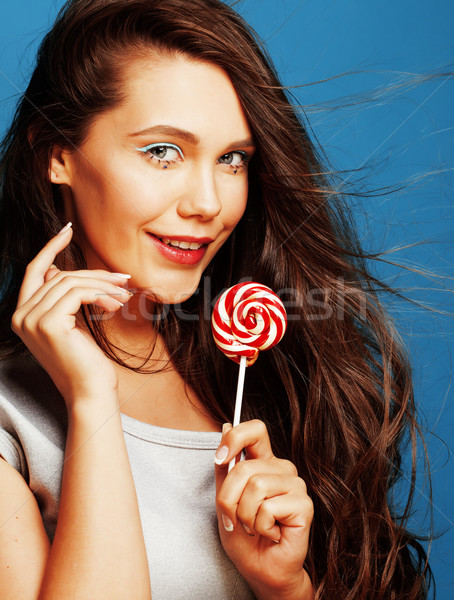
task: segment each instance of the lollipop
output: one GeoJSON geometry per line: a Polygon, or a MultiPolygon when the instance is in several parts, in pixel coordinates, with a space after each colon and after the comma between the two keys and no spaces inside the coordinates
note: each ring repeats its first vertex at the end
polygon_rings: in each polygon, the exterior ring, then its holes
{"type": "MultiPolygon", "coordinates": [[[[286,330],[287,321],[285,308],[276,294],[269,287],[253,282],[248,282],[235,285],[224,292],[220,297],[217,302],[212,315],[212,333],[217,346],[227,357],[240,364],[233,426],[237,425],[240,421],[245,372],[246,366],[250,366],[257,360],[260,350],[265,350],[271,348],[281,340],[286,330]]],[[[229,472],[233,465],[235,459],[229,463],[229,472]]]]}

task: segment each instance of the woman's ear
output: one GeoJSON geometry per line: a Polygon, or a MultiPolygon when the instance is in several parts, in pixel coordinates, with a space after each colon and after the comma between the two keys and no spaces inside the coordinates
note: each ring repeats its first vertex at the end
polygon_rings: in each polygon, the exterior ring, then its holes
{"type": "Polygon", "coordinates": [[[69,158],[69,152],[57,145],[52,148],[52,153],[49,168],[48,175],[51,182],[57,184],[62,184],[71,185],[70,163],[69,158]]]}

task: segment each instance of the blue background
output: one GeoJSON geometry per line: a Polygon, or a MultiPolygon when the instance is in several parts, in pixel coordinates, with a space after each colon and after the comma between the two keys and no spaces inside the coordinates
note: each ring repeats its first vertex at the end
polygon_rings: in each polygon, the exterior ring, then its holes
{"type": "MultiPolygon", "coordinates": [[[[444,533],[431,547],[431,562],[436,578],[439,600],[451,600],[454,596],[454,461],[452,457],[454,428],[453,392],[451,386],[452,367],[454,295],[454,214],[453,210],[454,122],[454,105],[453,48],[454,4],[448,0],[379,0],[245,0],[235,5],[264,40],[284,83],[293,87],[292,92],[305,109],[316,135],[334,167],[346,171],[344,178],[357,192],[392,186],[389,194],[353,199],[361,240],[368,251],[392,251],[386,258],[419,271],[414,273],[388,265],[374,263],[371,267],[383,279],[426,307],[396,300],[388,301],[389,308],[411,353],[413,363],[417,401],[425,427],[433,477],[435,530],[444,533]],[[443,77],[430,77],[432,73],[449,73],[443,77]]],[[[29,75],[36,45],[62,4],[61,0],[17,0],[2,6],[0,28],[0,132],[4,130],[12,114],[14,104],[29,75]]],[[[411,521],[415,529],[425,532],[424,511],[428,491],[421,476],[417,482],[418,512],[411,521]]]]}

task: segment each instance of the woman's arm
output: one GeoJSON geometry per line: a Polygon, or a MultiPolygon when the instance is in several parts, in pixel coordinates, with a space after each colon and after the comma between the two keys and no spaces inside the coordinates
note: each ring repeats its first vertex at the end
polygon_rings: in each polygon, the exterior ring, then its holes
{"type": "Polygon", "coordinates": [[[5,460],[0,460],[0,477],[2,493],[0,497],[0,584],[3,600],[49,600],[66,598],[110,600],[129,598],[133,584],[135,599],[151,599],[148,566],[135,490],[122,431],[119,410],[115,406],[115,399],[97,398],[91,407],[87,401],[82,408],[73,410],[69,417],[69,427],[57,528],[51,550],[36,500],[21,476],[5,460]]]}
{"type": "Polygon", "coordinates": [[[68,598],[118,600],[130,597],[132,588],[136,599],[151,599],[149,572],[136,494],[121,425],[118,403],[115,397],[86,399],[79,405],[76,401],[69,415],[69,425],[57,528],[45,571],[39,600],[68,598]]]}
{"type": "MultiPolygon", "coordinates": [[[[118,382],[113,366],[88,333],[79,327],[76,316],[82,304],[95,303],[109,311],[117,310],[129,297],[127,291],[116,286],[126,281],[117,275],[102,271],[63,272],[50,268],[56,256],[71,240],[70,229],[65,229],[51,240],[28,266],[11,326],[51,376],[66,401],[68,416],[68,432],[57,526],[53,543],[46,561],[39,595],[35,586],[27,587],[28,571],[21,562],[13,565],[16,582],[22,579],[30,597],[45,600],[77,599],[118,600],[131,597],[131,585],[137,600],[151,598],[148,564],[136,494],[121,425],[117,390],[118,382]]],[[[38,529],[42,526],[36,517],[29,522],[39,538],[38,529]]],[[[12,591],[7,600],[18,598],[12,591]]]]}
{"type": "Polygon", "coordinates": [[[37,502],[33,494],[23,478],[15,469],[4,460],[0,458],[0,584],[1,596],[3,600],[35,600],[38,596],[50,548],[50,544],[42,520],[37,502]]]}

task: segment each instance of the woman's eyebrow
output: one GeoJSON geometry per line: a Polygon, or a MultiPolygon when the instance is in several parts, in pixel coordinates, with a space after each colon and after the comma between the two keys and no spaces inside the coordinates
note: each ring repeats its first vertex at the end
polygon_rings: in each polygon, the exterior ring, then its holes
{"type": "Polygon", "coordinates": [[[251,150],[255,150],[255,144],[252,138],[249,137],[242,140],[239,140],[229,144],[228,146],[229,150],[228,151],[237,149],[238,148],[250,148],[251,150]]]}
{"type": "Polygon", "coordinates": [[[174,137],[178,137],[194,145],[199,144],[200,140],[199,136],[189,131],[172,126],[168,125],[158,125],[130,134],[130,137],[134,137],[143,135],[158,134],[169,135],[174,137]]]}
{"type": "MultiPolygon", "coordinates": [[[[198,135],[183,129],[168,125],[157,125],[128,135],[130,137],[134,137],[155,134],[169,135],[183,139],[189,143],[195,145],[200,144],[200,138],[198,135]]],[[[245,138],[245,139],[230,143],[228,146],[229,148],[246,147],[254,147],[255,145],[252,138],[245,138]]]]}

